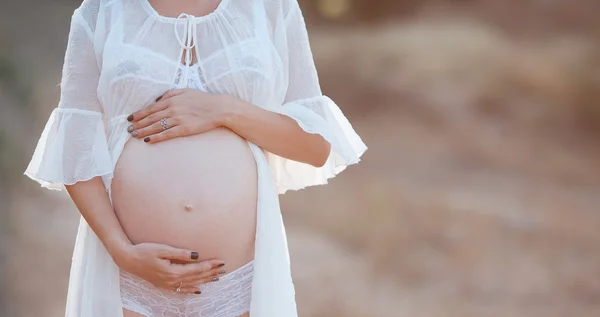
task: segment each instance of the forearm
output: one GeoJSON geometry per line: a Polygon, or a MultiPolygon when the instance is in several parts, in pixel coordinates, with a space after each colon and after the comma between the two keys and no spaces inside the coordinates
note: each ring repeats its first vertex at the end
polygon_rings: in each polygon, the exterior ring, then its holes
{"type": "Polygon", "coordinates": [[[100,177],[95,177],[88,181],[78,182],[72,185],[65,185],[66,189],[76,206],[91,228],[98,237],[118,265],[127,253],[127,248],[131,246],[131,242],[124,232],[113,209],[103,183],[100,177]]]}
{"type": "Polygon", "coordinates": [[[223,125],[253,143],[267,151],[286,158],[319,167],[324,165],[329,155],[330,149],[330,144],[320,135],[306,132],[301,128],[295,120],[285,115],[266,110],[248,103],[238,98],[233,97],[227,99],[226,113],[223,120],[223,125]]]}

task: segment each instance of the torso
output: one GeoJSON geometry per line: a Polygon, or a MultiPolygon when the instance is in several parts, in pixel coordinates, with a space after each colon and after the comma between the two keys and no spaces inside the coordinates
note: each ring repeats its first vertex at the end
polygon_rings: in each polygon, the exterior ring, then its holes
{"type": "Polygon", "coordinates": [[[256,224],[257,178],[255,161],[245,140],[228,129],[222,128],[205,133],[149,145],[138,139],[132,138],[127,142],[115,169],[111,192],[115,211],[124,230],[133,243],[150,242],[162,243],[199,252],[201,259],[217,258],[225,261],[229,270],[236,268],[252,259],[254,252],[254,240],[256,224]]]}
{"type": "Polygon", "coordinates": [[[256,163],[247,141],[228,129],[221,128],[197,135],[179,138],[155,144],[148,144],[136,138],[126,138],[127,115],[146,106],[171,87],[173,78],[181,62],[198,65],[195,71],[201,71],[204,89],[212,93],[227,93],[263,108],[282,104],[287,85],[283,64],[277,49],[284,42],[280,36],[276,42],[271,40],[272,31],[265,16],[263,25],[257,23],[252,14],[259,12],[254,6],[263,5],[254,1],[234,0],[195,1],[139,0],[134,1],[110,2],[106,19],[112,21],[105,41],[98,44],[102,49],[99,95],[108,119],[109,145],[116,161],[114,176],[110,184],[111,197],[115,211],[126,233],[133,243],[156,242],[198,251],[201,259],[218,258],[225,261],[228,271],[241,266],[253,258],[256,226],[257,188],[257,174],[256,163]],[[187,60],[180,45],[192,28],[198,42],[187,60]],[[177,17],[181,11],[197,17],[190,19],[177,17]]]}
{"type": "MultiPolygon", "coordinates": [[[[115,168],[111,189],[115,211],[124,230],[133,243],[150,242],[162,243],[199,252],[200,260],[217,258],[225,262],[230,271],[252,260],[254,253],[254,241],[256,224],[257,176],[256,164],[246,140],[227,128],[218,128],[202,134],[178,138],[150,145],[133,137],[126,143],[115,168]]],[[[179,71],[174,88],[189,88],[206,90],[199,68],[182,66],[179,71]]]]}

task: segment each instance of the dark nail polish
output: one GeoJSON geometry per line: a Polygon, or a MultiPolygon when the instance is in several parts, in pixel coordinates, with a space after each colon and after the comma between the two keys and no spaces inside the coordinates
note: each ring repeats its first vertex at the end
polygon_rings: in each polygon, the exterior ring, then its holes
{"type": "Polygon", "coordinates": [[[219,281],[219,277],[216,277],[212,278],[212,281],[215,282],[219,281]]]}
{"type": "Polygon", "coordinates": [[[133,119],[133,115],[129,115],[127,118],[127,120],[131,122],[133,119]]]}
{"type": "Polygon", "coordinates": [[[200,291],[196,291],[193,293],[197,294],[201,294],[201,292],[200,291]]]}
{"type": "Polygon", "coordinates": [[[129,125],[127,129],[127,130],[130,134],[132,132],[134,128],[133,125],[129,125]]]}
{"type": "Polygon", "coordinates": [[[219,263],[221,264],[217,265],[217,267],[221,267],[225,265],[225,263],[219,263]]]}
{"type": "Polygon", "coordinates": [[[150,140],[150,138],[149,137],[145,137],[144,140],[144,142],[149,142],[150,140]]]}
{"type": "Polygon", "coordinates": [[[162,97],[162,95],[156,98],[156,102],[158,102],[162,97]]]}
{"type": "Polygon", "coordinates": [[[221,274],[225,274],[226,272],[226,270],[224,269],[222,270],[221,270],[217,273],[221,274]]]}
{"type": "Polygon", "coordinates": [[[191,252],[191,259],[195,260],[199,258],[199,254],[196,252],[191,252]]]}
{"type": "Polygon", "coordinates": [[[130,134],[134,137],[137,137],[138,135],[138,131],[134,131],[130,134]]]}

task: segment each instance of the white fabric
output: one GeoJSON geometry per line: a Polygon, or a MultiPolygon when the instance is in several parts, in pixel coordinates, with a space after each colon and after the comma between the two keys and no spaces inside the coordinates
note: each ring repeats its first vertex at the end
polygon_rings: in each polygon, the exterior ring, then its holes
{"type": "Polygon", "coordinates": [[[172,88],[175,89],[180,89],[187,88],[196,89],[201,91],[208,92],[208,89],[206,89],[202,75],[199,68],[196,66],[189,66],[181,65],[172,88]]]}
{"type": "Polygon", "coordinates": [[[325,96],[320,96],[286,103],[282,108],[275,111],[287,115],[295,120],[304,131],[321,135],[331,144],[332,150],[324,166],[320,168],[316,168],[310,165],[288,159],[272,154],[268,155],[268,159],[277,184],[278,193],[285,193],[287,189],[296,190],[301,189],[307,186],[326,184],[328,179],[333,177],[350,165],[360,162],[360,157],[366,149],[365,145],[357,134],[353,132],[352,127],[339,108],[331,99],[325,96]]]}
{"type": "Polygon", "coordinates": [[[26,173],[30,177],[34,178],[44,187],[51,189],[60,190],[64,188],[63,184],[70,185],[83,180],[89,180],[96,176],[102,176],[106,181],[112,177],[112,166],[108,149],[104,125],[101,113],[91,111],[75,109],[54,108],[44,129],[26,173]]]}
{"type": "Polygon", "coordinates": [[[120,287],[122,295],[123,306],[127,309],[147,317],[178,317],[182,316],[205,317],[238,317],[250,310],[253,265],[251,261],[241,267],[223,276],[217,281],[200,285],[201,295],[177,293],[173,290],[159,289],[147,281],[125,271],[121,271],[120,280],[120,287]]]}
{"type": "MultiPolygon", "coordinates": [[[[269,153],[248,142],[257,164],[258,173],[257,226],[251,308],[251,317],[296,317],[297,313],[286,238],[277,193],[323,183],[350,164],[358,162],[366,147],[333,101],[322,95],[308,40],[306,28],[297,0],[222,0],[215,11],[201,18],[188,15],[172,18],[159,15],[146,0],[85,0],[73,15],[64,66],[60,104],[52,113],[25,174],[50,189],[60,189],[66,185],[101,175],[110,197],[110,185],[114,168],[128,138],[126,117],[131,113],[148,105],[170,88],[181,74],[179,70],[182,55],[190,68],[192,45],[205,89],[212,93],[230,94],[262,108],[290,116],[307,132],[321,134],[333,147],[325,167],[317,168],[269,153]]],[[[66,317],[122,317],[119,284],[119,270],[102,244],[82,217],[73,256],[67,303],[66,317]]]]}

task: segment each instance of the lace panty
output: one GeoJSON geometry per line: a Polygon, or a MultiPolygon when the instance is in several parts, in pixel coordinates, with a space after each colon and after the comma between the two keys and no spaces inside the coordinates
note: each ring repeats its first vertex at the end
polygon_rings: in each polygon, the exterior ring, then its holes
{"type": "Polygon", "coordinates": [[[221,277],[219,281],[201,285],[199,289],[203,292],[199,295],[191,294],[182,294],[169,290],[157,288],[150,283],[132,274],[122,271],[120,275],[120,285],[123,308],[148,317],[236,317],[250,311],[250,304],[253,269],[253,260],[243,266],[221,277]]]}

